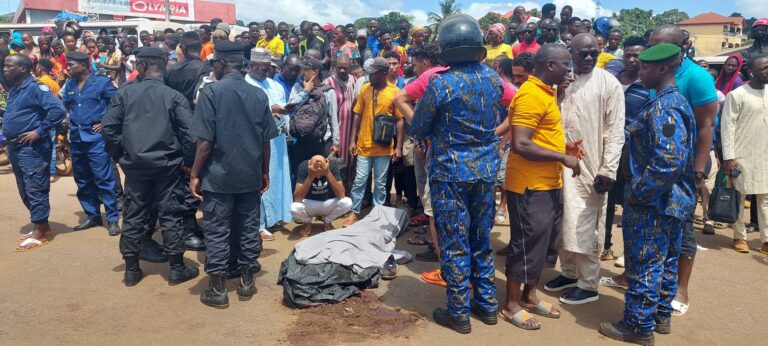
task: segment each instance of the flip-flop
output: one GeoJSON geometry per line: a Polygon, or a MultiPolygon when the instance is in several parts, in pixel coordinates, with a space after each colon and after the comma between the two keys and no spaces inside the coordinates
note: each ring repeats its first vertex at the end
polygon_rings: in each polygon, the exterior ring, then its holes
{"type": "Polygon", "coordinates": [[[671,304],[674,311],[672,313],[673,316],[678,316],[676,317],[684,316],[687,312],[689,308],[689,304],[685,304],[676,300],[673,300],[671,304]]]}
{"type": "Polygon", "coordinates": [[[18,237],[17,241],[21,242],[27,239],[32,237],[33,235],[33,231],[30,231],[30,232],[23,234],[18,237]]]}
{"type": "Polygon", "coordinates": [[[525,323],[534,318],[529,312],[524,309],[521,309],[510,318],[504,315],[500,310],[498,314],[500,318],[514,325],[515,326],[524,330],[537,330],[541,328],[541,325],[535,326],[526,326],[525,323]]]}
{"type": "Polygon", "coordinates": [[[601,277],[599,281],[599,285],[603,286],[608,287],[618,288],[626,290],[628,288],[625,286],[623,286],[619,284],[615,281],[613,277],[601,277]]]}
{"type": "Polygon", "coordinates": [[[274,241],[275,239],[274,235],[270,232],[266,230],[262,230],[261,232],[260,230],[260,236],[263,242],[264,241],[274,241]]]}
{"type": "Polygon", "coordinates": [[[40,240],[30,237],[21,242],[15,249],[16,252],[24,252],[31,251],[38,248],[48,244],[50,242],[46,239],[40,240]]]}
{"type": "Polygon", "coordinates": [[[425,237],[421,235],[417,235],[417,236],[407,239],[407,243],[413,245],[429,245],[430,243],[425,237]]]}
{"type": "Polygon", "coordinates": [[[415,228],[413,232],[416,234],[425,234],[427,231],[425,227],[417,227],[419,228],[415,228]]]}
{"type": "Polygon", "coordinates": [[[524,306],[524,309],[531,313],[544,317],[549,318],[555,319],[559,319],[561,316],[558,309],[553,306],[553,304],[540,300],[536,306],[524,306]],[[554,314],[555,311],[558,314],[554,314]]]}

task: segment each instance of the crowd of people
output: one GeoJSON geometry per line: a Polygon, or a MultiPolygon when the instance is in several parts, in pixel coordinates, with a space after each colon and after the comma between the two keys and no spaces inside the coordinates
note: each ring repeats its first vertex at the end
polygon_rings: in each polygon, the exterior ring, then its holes
{"type": "Polygon", "coordinates": [[[239,277],[238,297],[246,301],[256,293],[253,279],[262,247],[284,223],[299,222],[301,237],[313,235],[313,220],[322,219],[324,231],[335,229],[332,222],[344,216],[343,227],[353,225],[368,206],[392,206],[408,210],[417,233],[407,242],[428,247],[414,257],[441,265],[422,274],[423,281],[446,287],[447,308],[434,310],[434,322],[464,334],[471,331],[470,314],[491,325],[501,319],[527,331],[541,328],[539,317],[559,319],[558,307],[537,297],[542,271],[561,261],[561,274],[542,286],[546,291],[562,291],[561,304],[585,304],[599,300],[599,285],[626,288],[623,320],[601,325],[600,332],[610,338],[650,345],[655,333],[671,333],[671,316],[685,315],[689,306],[688,287],[697,248],[693,223],[703,223],[703,234],[713,234],[718,224],[707,218],[706,206],[719,170],[744,195],[752,195],[753,224],[734,223],[734,250],[748,253],[747,232],[760,229],[764,253],[768,254],[768,187],[761,153],[767,150],[765,85],[768,81],[768,19],[759,19],[750,30],[753,46],[729,57],[721,71],[707,70],[706,61],[696,61],[690,34],[671,24],[627,38],[610,18],[591,20],[572,17],[573,8],[546,4],[538,19],[517,6],[509,24],[493,23],[484,33],[475,19],[462,14],[446,18],[436,30],[402,21],[394,28],[384,28],[374,19],[365,27],[304,22],[292,30],[285,22],[250,23],[247,31],[234,36],[230,26],[216,19],[194,31],[120,32],[43,29],[36,42],[29,33],[0,38],[3,72],[0,81],[9,94],[2,126],[22,202],[29,209],[33,230],[19,238],[18,252],[35,250],[52,240],[49,197],[56,161],[52,154],[57,128],[67,123],[77,197],[87,217],[74,230],[103,227],[102,204],[109,236],[120,236],[120,252],[126,263],[124,285],[135,286],[143,276],[139,261],[169,262],[171,286],[198,277],[198,270],[183,263],[184,250],[206,251],[205,270],[211,282],[199,300],[218,309],[229,306],[225,280],[239,277]],[[497,302],[490,233],[495,224],[509,224],[510,244],[497,254],[506,257],[506,300],[497,302]],[[616,205],[622,205],[623,257],[614,256],[611,243],[616,205]],[[614,260],[627,271],[618,277],[600,277],[600,261],[614,260]],[[698,194],[705,209],[701,219],[694,216],[698,194]],[[163,246],[151,238],[159,223],[163,246]]]}

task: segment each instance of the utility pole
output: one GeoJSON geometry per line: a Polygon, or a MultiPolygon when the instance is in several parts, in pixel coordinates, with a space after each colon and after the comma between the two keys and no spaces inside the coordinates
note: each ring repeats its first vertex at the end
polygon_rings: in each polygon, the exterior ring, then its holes
{"type": "Polygon", "coordinates": [[[165,13],[165,21],[168,22],[170,21],[170,16],[171,12],[170,5],[170,0],[166,0],[164,1],[165,13]]]}

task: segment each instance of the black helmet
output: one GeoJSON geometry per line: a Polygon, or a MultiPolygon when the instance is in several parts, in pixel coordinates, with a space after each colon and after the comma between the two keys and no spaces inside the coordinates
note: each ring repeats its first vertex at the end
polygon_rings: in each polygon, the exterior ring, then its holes
{"type": "Polygon", "coordinates": [[[463,14],[458,14],[447,17],[440,25],[438,31],[439,59],[442,63],[447,64],[466,62],[482,61],[487,53],[483,45],[483,34],[477,21],[470,16],[463,14]]]}

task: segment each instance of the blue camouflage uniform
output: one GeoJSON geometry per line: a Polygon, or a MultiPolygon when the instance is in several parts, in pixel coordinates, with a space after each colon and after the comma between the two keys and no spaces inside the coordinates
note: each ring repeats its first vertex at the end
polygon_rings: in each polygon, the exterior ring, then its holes
{"type": "Polygon", "coordinates": [[[108,223],[117,223],[119,217],[114,189],[115,183],[111,161],[105,150],[105,146],[101,133],[97,133],[92,129],[93,125],[100,123],[107,110],[110,100],[117,91],[110,77],[102,76],[91,73],[83,85],[82,89],[78,88],[78,82],[75,77],[68,80],[61,92],[62,101],[69,111],[70,119],[70,131],[71,153],[74,179],[78,187],[77,196],[86,215],[89,220],[100,217],[100,204],[104,204],[108,223]]]}
{"type": "Polygon", "coordinates": [[[625,189],[622,225],[625,248],[625,261],[628,283],[625,300],[624,323],[637,333],[649,333],[654,329],[657,321],[668,320],[673,310],[671,303],[676,294],[678,264],[683,224],[693,209],[695,194],[693,166],[693,154],[696,131],[693,112],[687,100],[672,86],[666,88],[648,102],[634,121],[626,127],[629,152],[627,165],[629,182],[625,189]]]}
{"type": "Polygon", "coordinates": [[[24,204],[31,213],[31,222],[37,224],[46,223],[50,214],[49,193],[50,188],[49,169],[52,153],[52,143],[49,132],[64,119],[66,112],[60,101],[53,95],[47,86],[29,76],[25,81],[12,87],[9,92],[6,112],[3,118],[3,132],[8,140],[8,152],[20,195],[24,204]],[[22,144],[18,142],[18,137],[22,134],[34,130],[41,138],[30,144],[22,144]]]}
{"type": "Polygon", "coordinates": [[[417,107],[410,128],[412,135],[419,140],[428,137],[432,140],[428,169],[429,183],[439,243],[442,252],[441,261],[441,273],[447,284],[447,305],[449,313],[454,319],[466,321],[469,317],[470,303],[469,282],[474,286],[474,299],[483,311],[494,314],[497,310],[496,288],[494,282],[494,260],[490,243],[490,233],[493,226],[494,208],[494,184],[500,160],[494,129],[503,117],[504,110],[500,103],[504,87],[499,76],[490,68],[479,63],[453,64],[450,70],[432,80],[417,107]]]}

